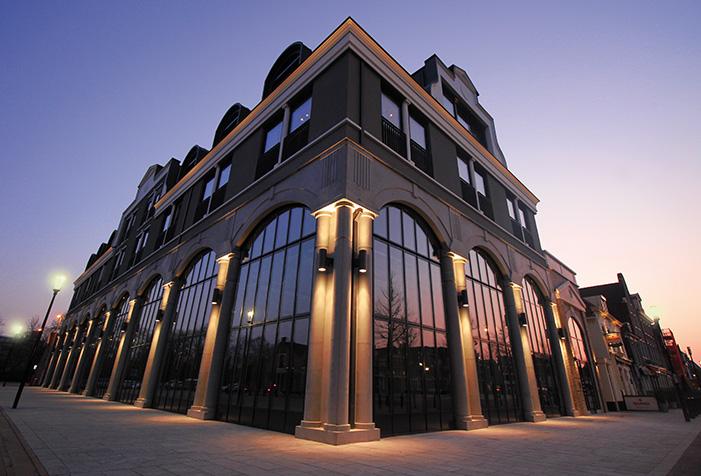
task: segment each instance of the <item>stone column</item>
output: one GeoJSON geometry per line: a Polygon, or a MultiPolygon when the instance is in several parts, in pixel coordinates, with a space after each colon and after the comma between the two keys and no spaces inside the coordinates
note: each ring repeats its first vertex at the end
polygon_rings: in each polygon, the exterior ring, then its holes
{"type": "Polygon", "coordinates": [[[519,323],[519,314],[524,313],[522,293],[521,287],[515,283],[507,281],[503,287],[507,321],[514,360],[516,364],[518,374],[525,420],[535,422],[544,421],[546,417],[541,407],[533,362],[526,328],[519,323]]]}
{"type": "Polygon", "coordinates": [[[85,329],[83,325],[76,326],[76,328],[72,346],[68,355],[58,386],[58,390],[64,391],[68,390],[70,383],[70,377],[74,370],[78,356],[79,356],[82,340],[82,336],[85,329]]]}
{"type": "MultiPolygon", "coordinates": [[[[333,282],[329,272],[318,272],[315,258],[315,262],[310,322],[304,412],[304,416],[298,428],[320,428],[322,424],[323,403],[322,390],[325,378],[324,371],[324,349],[325,345],[327,296],[330,300],[327,304],[332,304],[332,286],[333,282]]],[[[321,249],[330,250],[330,235],[333,213],[328,210],[320,210],[313,214],[316,219],[317,228],[315,252],[317,258],[321,249]]],[[[299,430],[295,433],[298,437],[299,430]]]]}
{"type": "Polygon", "coordinates": [[[57,389],[60,381],[61,376],[63,372],[69,351],[68,350],[71,344],[72,340],[75,336],[75,333],[72,334],[68,329],[65,332],[63,343],[61,347],[59,355],[56,366],[54,370],[50,381],[49,388],[53,389],[57,389]]]}
{"type": "Polygon", "coordinates": [[[83,394],[87,396],[93,396],[94,394],[96,383],[101,371],[104,358],[109,346],[109,339],[107,338],[111,333],[119,310],[118,308],[114,308],[107,312],[104,324],[101,331],[102,335],[98,342],[96,347],[92,365],[83,394]]]}
{"type": "Polygon", "coordinates": [[[405,135],[406,159],[413,162],[411,157],[411,153],[410,140],[411,142],[410,123],[409,104],[407,100],[403,100],[401,107],[401,112],[402,128],[405,135]]]}
{"type": "Polygon", "coordinates": [[[65,339],[65,331],[58,334],[57,338],[53,346],[51,357],[47,366],[46,372],[43,379],[42,378],[41,386],[45,388],[49,386],[59,358],[61,351],[62,346],[65,339]]]}
{"type": "Polygon", "coordinates": [[[453,398],[456,429],[471,430],[487,427],[489,422],[482,415],[479,387],[478,372],[469,312],[469,308],[459,306],[457,295],[466,289],[465,266],[467,259],[451,253],[441,252],[441,266],[442,282],[446,313],[446,323],[453,376],[453,383],[454,393],[453,398]]]}
{"type": "Polygon", "coordinates": [[[378,216],[374,213],[366,210],[361,210],[358,214],[356,220],[356,257],[362,252],[366,255],[365,272],[361,273],[358,269],[354,270],[355,278],[355,338],[354,361],[354,413],[353,428],[380,431],[375,429],[373,414],[373,343],[374,339],[373,316],[373,268],[372,264],[373,250],[373,220],[378,216]]]}
{"type": "Polygon", "coordinates": [[[139,395],[135,403],[136,407],[146,408],[152,405],[155,392],[158,381],[160,368],[164,358],[166,349],[167,341],[177,308],[177,302],[179,291],[179,280],[175,280],[164,284],[164,290],[159,310],[163,315],[161,321],[156,323],[150,348],[148,359],[143,377],[139,395]]]}
{"type": "Polygon", "coordinates": [[[350,430],[348,415],[349,405],[350,349],[351,307],[351,281],[353,253],[352,248],[352,216],[353,206],[350,202],[342,201],[336,204],[336,232],[333,262],[335,296],[331,326],[331,351],[329,365],[328,400],[327,418],[323,429],[333,432],[344,432],[350,430]]]}
{"type": "Polygon", "coordinates": [[[565,356],[563,349],[563,343],[559,336],[558,329],[562,327],[557,311],[556,304],[546,299],[543,305],[546,322],[548,329],[548,335],[551,346],[553,358],[558,379],[561,382],[560,387],[566,414],[570,416],[578,416],[574,404],[571,382],[566,369],[565,356]]]}
{"type": "Polygon", "coordinates": [[[221,303],[212,305],[204,344],[197,385],[193,405],[187,412],[188,416],[200,419],[213,419],[215,415],[223,364],[225,356],[231,313],[235,298],[236,284],[238,279],[240,264],[240,258],[238,253],[229,253],[217,259],[219,269],[217,277],[216,288],[222,292],[221,303]]]}
{"type": "Polygon", "coordinates": [[[122,381],[123,372],[136,329],[138,328],[144,298],[141,295],[129,302],[129,309],[126,319],[127,327],[125,332],[121,334],[120,340],[115,359],[108,386],[103,398],[104,400],[113,401],[117,399],[117,394],[122,381]]]}
{"type": "Polygon", "coordinates": [[[280,144],[276,166],[282,162],[284,143],[286,137],[289,129],[290,113],[290,108],[288,104],[283,105],[283,115],[282,128],[280,136],[280,144]]]}
{"type": "Polygon", "coordinates": [[[90,348],[99,330],[96,331],[97,318],[94,318],[89,321],[84,341],[72,380],[69,390],[69,393],[80,393],[80,383],[86,371],[86,367],[90,364],[89,360],[90,348]]]}

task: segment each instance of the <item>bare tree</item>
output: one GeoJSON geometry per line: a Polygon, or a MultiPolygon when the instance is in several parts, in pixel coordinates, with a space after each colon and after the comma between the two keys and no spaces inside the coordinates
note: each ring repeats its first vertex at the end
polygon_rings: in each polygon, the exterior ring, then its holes
{"type": "Polygon", "coordinates": [[[376,306],[375,313],[376,317],[383,320],[378,321],[380,337],[394,347],[410,346],[418,336],[411,332],[404,315],[403,295],[397,289],[394,283],[394,275],[390,274],[387,289],[382,291],[382,296],[376,300],[376,306]]]}

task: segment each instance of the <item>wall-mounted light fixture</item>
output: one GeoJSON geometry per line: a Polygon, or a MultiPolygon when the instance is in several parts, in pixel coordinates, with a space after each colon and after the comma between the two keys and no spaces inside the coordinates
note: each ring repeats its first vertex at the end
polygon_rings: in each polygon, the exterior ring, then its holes
{"type": "Polygon", "coordinates": [[[519,324],[524,327],[527,326],[527,316],[525,312],[522,312],[518,314],[519,324]]]}
{"type": "Polygon", "coordinates": [[[222,297],[222,291],[218,288],[214,288],[212,295],[212,298],[211,302],[213,305],[217,305],[221,303],[222,297]]]}
{"type": "Polygon", "coordinates": [[[120,330],[120,333],[125,333],[127,329],[128,325],[128,322],[126,320],[122,322],[120,330]]]}
{"type": "Polygon", "coordinates": [[[162,321],[164,316],[164,312],[162,309],[158,309],[156,313],[156,317],[155,318],[156,322],[160,322],[162,321]]]}
{"type": "Polygon", "coordinates": [[[318,271],[325,272],[332,266],[333,262],[333,258],[329,257],[327,249],[321,248],[318,252],[318,271]]]}
{"type": "Polygon", "coordinates": [[[461,307],[465,308],[469,307],[467,290],[463,288],[458,294],[458,302],[460,306],[461,307]]]}
{"type": "Polygon", "coordinates": [[[367,266],[368,258],[367,250],[360,250],[357,255],[355,265],[359,273],[366,273],[368,265],[367,266]]]}
{"type": "Polygon", "coordinates": [[[560,327],[558,327],[557,330],[558,335],[561,340],[566,340],[566,333],[564,328],[560,327]]]}

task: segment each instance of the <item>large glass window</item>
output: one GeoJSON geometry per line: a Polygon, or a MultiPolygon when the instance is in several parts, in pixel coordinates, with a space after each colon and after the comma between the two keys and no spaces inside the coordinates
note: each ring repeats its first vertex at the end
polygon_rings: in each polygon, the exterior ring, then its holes
{"type": "Polygon", "coordinates": [[[492,261],[480,251],[471,250],[465,269],[470,317],[476,355],[478,363],[479,383],[482,410],[489,421],[490,425],[520,421],[522,417],[521,399],[517,372],[515,366],[505,314],[504,301],[500,275],[492,261]]]}
{"type": "Polygon", "coordinates": [[[187,270],[177,297],[178,301],[174,321],[171,328],[165,354],[165,360],[161,370],[154,403],[154,407],[184,414],[193,403],[206,331],[210,316],[212,291],[215,287],[218,270],[215,253],[209,250],[196,258],[187,270]]]}
{"type": "Polygon", "coordinates": [[[128,296],[123,296],[116,309],[116,316],[111,316],[113,323],[110,332],[106,332],[102,337],[100,345],[102,354],[102,361],[97,363],[100,365],[94,389],[93,396],[100,398],[103,396],[107,389],[113,368],[116,355],[119,344],[123,324],[128,316],[129,306],[129,301],[128,296]]]}
{"type": "Polygon", "coordinates": [[[574,317],[570,317],[568,326],[570,342],[575,365],[578,371],[587,408],[590,412],[594,412],[600,408],[593,367],[589,358],[585,341],[584,334],[579,324],[574,317]]]}
{"type": "Polygon", "coordinates": [[[550,344],[543,305],[544,299],[542,294],[536,285],[530,278],[526,277],[523,281],[523,298],[525,311],[527,315],[527,331],[535,372],[542,411],[549,415],[560,415],[562,411],[559,386],[555,373],[552,352],[550,344]]]}
{"type": "Polygon", "coordinates": [[[310,97],[292,111],[290,118],[289,132],[291,133],[301,126],[305,124],[309,121],[311,113],[312,98],[310,97]]]}
{"type": "Polygon", "coordinates": [[[445,314],[436,241],[427,226],[411,212],[395,206],[389,206],[382,209],[374,224],[374,353],[373,386],[374,418],[384,436],[396,434],[443,430],[452,427],[451,371],[445,326],[445,314]]]}
{"type": "Polygon", "coordinates": [[[149,353],[157,316],[163,293],[163,286],[161,278],[156,278],[151,283],[144,294],[144,299],[137,325],[132,337],[125,363],[122,380],[120,384],[117,397],[119,401],[126,403],[133,404],[139,394],[142,381],[149,353]]]}
{"type": "Polygon", "coordinates": [[[231,318],[231,327],[220,391],[217,418],[222,420],[292,433],[302,419],[306,381],[306,371],[316,226],[315,220],[306,208],[297,207],[282,211],[261,225],[245,246],[231,318]]]}

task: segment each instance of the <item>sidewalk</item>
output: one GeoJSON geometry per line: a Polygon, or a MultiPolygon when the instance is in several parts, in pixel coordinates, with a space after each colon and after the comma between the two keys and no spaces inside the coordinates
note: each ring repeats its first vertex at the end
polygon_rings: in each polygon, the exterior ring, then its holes
{"type": "Polygon", "coordinates": [[[537,424],[525,423],[496,426],[472,432],[453,431],[388,438],[376,442],[337,447],[296,439],[292,436],[215,421],[201,421],[174,414],[36,388],[26,388],[19,410],[10,410],[12,388],[0,389],[0,403],[22,434],[49,474],[96,475],[138,474],[147,475],[181,474],[190,476],[228,474],[270,475],[281,474],[451,474],[626,475],[666,475],[701,431],[701,417],[687,424],[679,413],[623,413],[577,418],[558,418],[537,424]]]}

